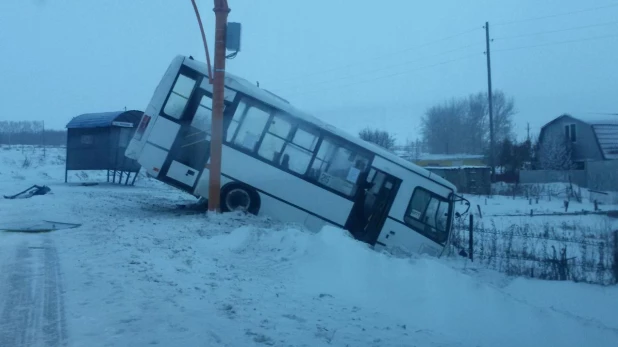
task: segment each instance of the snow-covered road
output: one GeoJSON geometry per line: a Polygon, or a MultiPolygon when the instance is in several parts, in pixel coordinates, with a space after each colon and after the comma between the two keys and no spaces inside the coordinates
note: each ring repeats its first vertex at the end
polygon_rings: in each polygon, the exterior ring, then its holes
{"type": "MultiPolygon", "coordinates": [[[[435,332],[410,330],[404,322],[372,306],[355,305],[342,293],[317,290],[312,283],[320,274],[311,268],[303,269],[290,260],[305,253],[313,235],[265,219],[236,216],[206,216],[176,209],[176,203],[186,202],[186,197],[174,191],[154,188],[129,188],[110,186],[80,187],[51,184],[53,195],[9,202],[15,207],[11,221],[47,219],[84,223],[80,228],[41,234],[2,233],[4,263],[17,276],[13,288],[3,288],[1,294],[5,310],[13,312],[13,302],[17,300],[30,310],[44,311],[49,292],[40,293],[31,289],[34,285],[51,291],[52,285],[38,283],[40,279],[57,276],[56,252],[61,254],[63,280],[52,288],[62,295],[51,301],[67,304],[59,307],[58,317],[65,315],[71,329],[68,340],[70,346],[130,346],[154,344],[159,345],[215,346],[276,345],[310,346],[343,343],[355,346],[371,345],[407,346],[413,341],[433,341],[435,332]],[[17,252],[19,258],[7,259],[6,255],[17,252]],[[29,295],[16,296],[19,287],[29,295]],[[32,252],[38,252],[46,257],[33,257],[32,252]]],[[[12,332],[6,339],[34,335],[22,345],[32,345],[29,341],[44,342],[52,338],[44,329],[51,321],[40,324],[26,320],[32,315],[29,311],[18,317],[2,317],[3,330],[12,332]]],[[[63,320],[58,320],[58,340],[66,337],[63,320]]],[[[364,296],[371,296],[360,287],[353,289],[364,296]]]]}
{"type": "Polygon", "coordinates": [[[284,225],[262,218],[234,215],[210,216],[176,208],[178,204],[190,202],[192,198],[154,182],[140,180],[137,187],[64,185],[60,180],[62,173],[56,166],[44,166],[20,174],[24,179],[16,180],[0,167],[0,191],[11,194],[35,183],[50,185],[53,194],[22,200],[0,200],[0,224],[49,220],[83,224],[78,228],[38,234],[0,232],[0,346],[163,346],[558,346],[618,346],[618,288],[509,278],[465,263],[464,259],[437,259],[426,257],[398,258],[374,252],[337,229],[326,229],[315,235],[291,225],[284,225]]]}
{"type": "Polygon", "coordinates": [[[3,237],[0,246],[0,254],[2,254],[2,272],[0,276],[0,290],[3,300],[1,315],[0,346],[13,346],[17,347],[36,346],[65,346],[67,334],[63,290],[63,282],[60,276],[59,260],[54,239],[46,235],[25,238],[14,234],[3,237]]]}

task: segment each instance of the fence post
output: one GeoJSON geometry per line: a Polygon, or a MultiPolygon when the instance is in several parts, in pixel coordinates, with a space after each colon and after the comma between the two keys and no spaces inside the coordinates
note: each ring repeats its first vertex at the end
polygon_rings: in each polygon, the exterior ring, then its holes
{"type": "Polygon", "coordinates": [[[469,233],[469,256],[472,263],[473,261],[473,251],[474,253],[473,244],[473,216],[474,215],[470,214],[469,233]]]}
{"type": "Polygon", "coordinates": [[[613,255],[613,267],[614,283],[618,285],[618,230],[614,230],[613,255]]]}

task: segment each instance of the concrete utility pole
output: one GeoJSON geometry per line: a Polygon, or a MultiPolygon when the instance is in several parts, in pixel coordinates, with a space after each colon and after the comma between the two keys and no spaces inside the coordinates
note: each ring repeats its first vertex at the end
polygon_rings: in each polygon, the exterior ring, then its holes
{"type": "Polygon", "coordinates": [[[493,104],[492,89],[491,68],[490,49],[489,26],[487,21],[485,25],[486,39],[486,53],[487,61],[488,83],[488,105],[489,115],[490,137],[490,155],[491,177],[491,181],[494,182],[495,178],[495,143],[494,138],[493,115],[493,104]]]}
{"type": "Polygon", "coordinates": [[[214,74],[212,82],[213,86],[212,115],[210,158],[208,211],[219,211],[220,201],[220,186],[222,151],[223,121],[225,79],[226,51],[226,37],[227,19],[230,9],[226,0],[214,0],[214,11],[216,18],[215,31],[214,74]]]}

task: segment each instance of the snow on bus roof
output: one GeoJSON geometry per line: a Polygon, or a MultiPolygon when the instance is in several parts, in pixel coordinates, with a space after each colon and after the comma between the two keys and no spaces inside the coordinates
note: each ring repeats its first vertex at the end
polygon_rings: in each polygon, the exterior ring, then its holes
{"type": "MultiPolygon", "coordinates": [[[[226,87],[244,94],[259,100],[273,107],[290,114],[353,143],[405,168],[431,179],[456,191],[456,187],[450,182],[441,177],[394,154],[379,146],[361,139],[333,126],[314,116],[298,109],[281,97],[269,91],[263,89],[243,78],[225,71],[225,83],[226,87]]],[[[202,62],[180,55],[175,59],[184,59],[184,64],[194,69],[207,76],[208,72],[206,64],[202,62]]]]}

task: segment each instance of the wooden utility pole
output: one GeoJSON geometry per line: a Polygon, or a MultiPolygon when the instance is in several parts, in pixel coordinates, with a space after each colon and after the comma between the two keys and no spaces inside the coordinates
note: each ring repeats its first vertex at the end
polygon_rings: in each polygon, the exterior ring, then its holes
{"type": "Polygon", "coordinates": [[[489,115],[490,137],[490,155],[491,177],[491,181],[494,182],[495,176],[495,143],[494,138],[493,115],[493,104],[492,89],[491,68],[490,49],[489,26],[487,21],[485,25],[486,39],[486,53],[487,61],[488,83],[488,107],[489,115]]]}
{"type": "Polygon", "coordinates": [[[530,125],[528,121],[527,126],[527,141],[530,141],[530,125]]]}
{"type": "Polygon", "coordinates": [[[227,0],[214,0],[214,11],[216,18],[215,31],[214,75],[212,80],[213,86],[212,113],[211,141],[210,146],[209,190],[208,207],[208,211],[219,211],[220,199],[220,185],[222,154],[223,120],[225,77],[226,51],[226,38],[227,18],[230,11],[227,0]]]}

